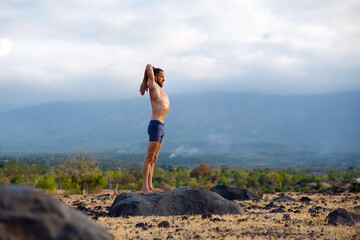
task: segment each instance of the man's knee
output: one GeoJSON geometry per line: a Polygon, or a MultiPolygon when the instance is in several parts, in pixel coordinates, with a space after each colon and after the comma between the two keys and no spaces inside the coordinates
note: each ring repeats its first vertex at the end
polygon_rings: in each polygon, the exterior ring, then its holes
{"type": "Polygon", "coordinates": [[[147,156],[145,158],[146,162],[149,163],[155,163],[157,159],[157,155],[153,154],[147,154],[147,156]]]}

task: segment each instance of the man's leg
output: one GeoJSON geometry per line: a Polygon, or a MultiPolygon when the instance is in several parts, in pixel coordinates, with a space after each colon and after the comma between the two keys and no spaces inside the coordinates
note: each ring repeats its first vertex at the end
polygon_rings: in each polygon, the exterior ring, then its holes
{"type": "Polygon", "coordinates": [[[158,157],[161,147],[162,143],[159,143],[158,148],[156,151],[154,161],[152,162],[150,167],[149,170],[148,185],[150,190],[154,192],[160,191],[159,189],[155,189],[152,185],[152,179],[154,170],[155,162],[157,161],[158,157]]]}
{"type": "MultiPolygon", "coordinates": [[[[153,168],[152,162],[155,162],[159,147],[160,144],[161,146],[161,143],[153,141],[149,141],[148,143],[147,152],[144,160],[142,172],[142,180],[143,180],[141,192],[142,193],[146,194],[147,193],[152,193],[152,192],[149,188],[149,177],[152,166],[153,168]]],[[[150,179],[150,183],[152,180],[153,179],[150,179]]]]}

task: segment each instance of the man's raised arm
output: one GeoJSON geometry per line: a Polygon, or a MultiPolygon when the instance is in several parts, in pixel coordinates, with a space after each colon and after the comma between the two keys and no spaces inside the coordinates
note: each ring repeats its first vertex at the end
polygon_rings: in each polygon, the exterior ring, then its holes
{"type": "Polygon", "coordinates": [[[141,85],[140,90],[141,95],[144,95],[145,91],[147,91],[149,87],[151,89],[154,87],[155,81],[154,75],[153,68],[151,64],[147,64],[145,69],[143,81],[141,85]]]}

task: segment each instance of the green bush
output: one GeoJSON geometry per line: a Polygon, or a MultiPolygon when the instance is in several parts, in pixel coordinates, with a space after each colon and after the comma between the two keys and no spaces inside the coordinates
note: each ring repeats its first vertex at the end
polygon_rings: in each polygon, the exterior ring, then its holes
{"type": "Polygon", "coordinates": [[[56,194],[57,192],[57,184],[55,180],[54,174],[53,173],[49,173],[41,177],[38,181],[36,185],[37,188],[40,188],[45,191],[49,193],[56,194]]]}

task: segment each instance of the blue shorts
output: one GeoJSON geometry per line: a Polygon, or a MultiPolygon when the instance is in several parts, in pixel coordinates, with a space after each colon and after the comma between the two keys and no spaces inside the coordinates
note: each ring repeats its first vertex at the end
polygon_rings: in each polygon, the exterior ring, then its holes
{"type": "Polygon", "coordinates": [[[163,138],[165,133],[164,125],[165,124],[158,120],[151,120],[148,127],[149,141],[155,141],[161,143],[162,143],[163,138]]]}

